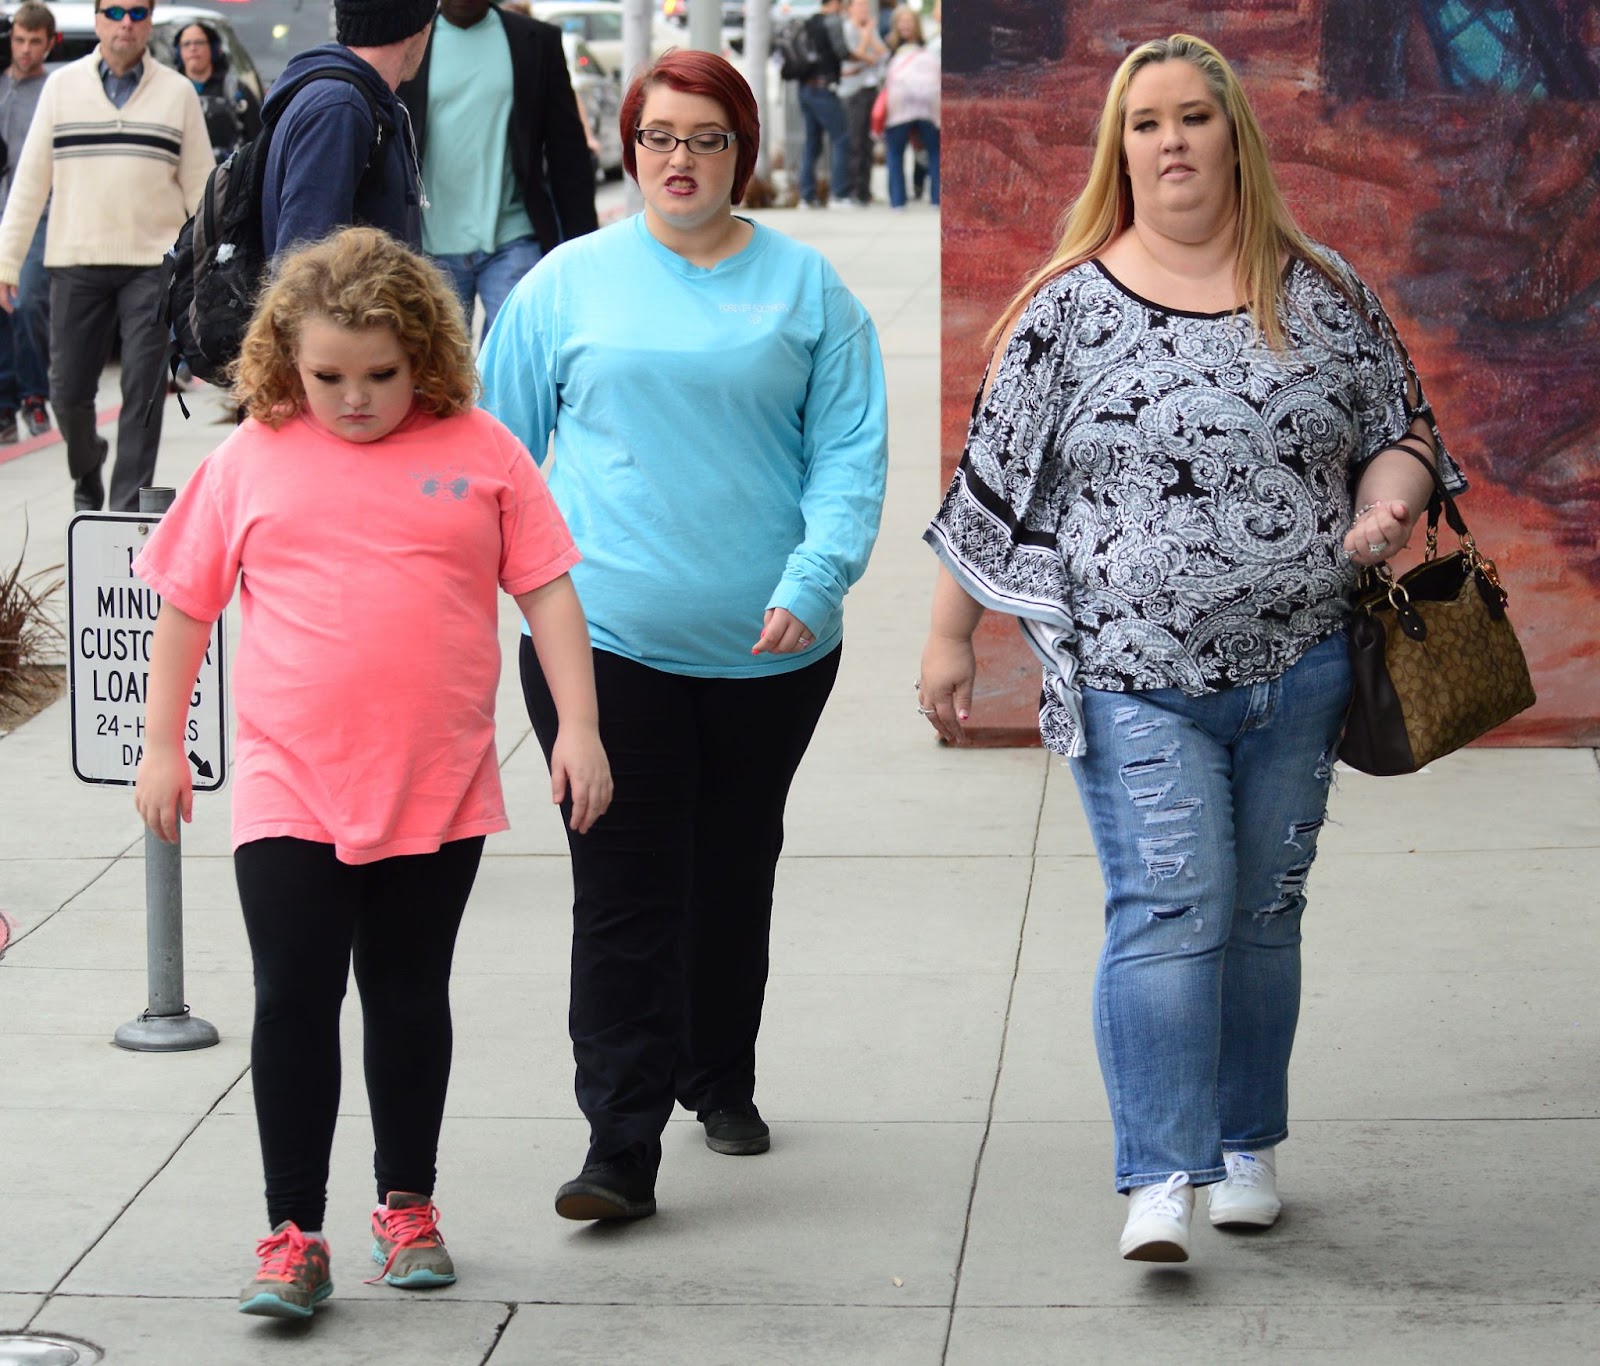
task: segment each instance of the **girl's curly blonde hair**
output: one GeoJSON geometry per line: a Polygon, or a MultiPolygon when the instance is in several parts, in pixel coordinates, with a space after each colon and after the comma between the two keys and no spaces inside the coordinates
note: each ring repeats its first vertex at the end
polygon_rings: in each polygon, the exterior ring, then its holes
{"type": "Polygon", "coordinates": [[[300,338],[307,320],[320,318],[352,331],[383,326],[393,331],[410,363],[418,408],[443,418],[470,410],[479,390],[468,325],[454,288],[436,266],[376,228],[354,227],[339,230],[317,243],[298,249],[282,261],[260,296],[234,369],[233,396],[248,415],[275,428],[298,413],[305,397],[297,367],[300,338]]]}

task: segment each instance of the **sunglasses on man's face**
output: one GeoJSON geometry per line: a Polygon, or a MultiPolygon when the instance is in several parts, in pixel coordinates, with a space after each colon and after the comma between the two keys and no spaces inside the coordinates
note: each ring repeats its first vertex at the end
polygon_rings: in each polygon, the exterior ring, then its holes
{"type": "Polygon", "coordinates": [[[108,6],[96,12],[112,22],[119,23],[125,18],[130,19],[135,23],[140,23],[150,18],[152,11],[150,7],[144,6],[125,7],[121,6],[108,6]]]}

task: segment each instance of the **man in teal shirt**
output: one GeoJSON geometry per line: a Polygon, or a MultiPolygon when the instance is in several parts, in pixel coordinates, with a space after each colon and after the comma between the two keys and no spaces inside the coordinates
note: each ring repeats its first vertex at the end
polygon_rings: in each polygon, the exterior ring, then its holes
{"type": "Polygon", "coordinates": [[[418,74],[397,92],[413,118],[424,188],[423,247],[453,279],[469,317],[476,297],[483,301],[485,335],[514,285],[556,244],[596,228],[593,167],[566,66],[559,29],[481,0],[442,0],[433,36],[418,74]]]}

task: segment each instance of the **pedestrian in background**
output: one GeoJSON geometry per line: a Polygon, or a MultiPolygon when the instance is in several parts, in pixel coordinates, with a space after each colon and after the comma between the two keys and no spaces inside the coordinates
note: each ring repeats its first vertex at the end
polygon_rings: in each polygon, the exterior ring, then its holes
{"type": "Polygon", "coordinates": [[[393,92],[421,69],[437,7],[436,0],[335,0],[336,40],[292,57],[263,106],[268,118],[276,116],[267,157],[262,206],[263,246],[273,256],[301,243],[317,241],[343,225],[377,226],[415,250],[422,248],[422,212],[426,198],[409,113],[393,92]],[[308,73],[326,73],[291,91],[291,85],[308,73]]]}
{"type": "Polygon", "coordinates": [[[849,12],[844,19],[843,27],[849,54],[842,62],[838,93],[846,112],[848,154],[847,165],[847,182],[838,192],[864,208],[870,205],[874,145],[870,126],[872,107],[880,88],[889,53],[873,25],[871,0],[850,0],[849,12]]]}
{"type": "Polygon", "coordinates": [[[850,54],[842,23],[841,0],[823,0],[817,12],[803,20],[817,63],[798,80],[797,94],[804,123],[804,136],[799,174],[800,208],[815,208],[821,204],[817,168],[825,140],[829,149],[829,204],[841,208],[855,207],[846,190],[850,180],[848,123],[839,91],[843,60],[850,54]]]}
{"type": "Polygon", "coordinates": [[[924,44],[922,22],[916,10],[901,5],[893,14],[891,34],[892,53],[885,78],[887,112],[885,132],[885,154],[891,209],[902,210],[906,207],[905,153],[914,138],[919,143],[928,159],[928,191],[930,205],[938,207],[940,192],[940,58],[924,44]]]}
{"type": "Polygon", "coordinates": [[[986,607],[1016,616],[1045,667],[1040,726],[1045,745],[1070,758],[1106,883],[1106,935],[1094,987],[1094,1031],[1115,1131],[1115,1187],[1130,1196],[1120,1255],[1147,1262],[1187,1260],[1195,1186],[1207,1185],[1210,1223],[1223,1228],[1270,1226],[1279,1216],[1276,1151],[1288,1134],[1288,1069],[1299,1009],[1301,918],[1351,686],[1345,629],[1359,571],[1404,549],[1433,488],[1429,464],[1461,488],[1418,379],[1379,301],[1342,258],[1300,231],[1279,194],[1256,119],[1231,68],[1209,43],[1182,34],[1140,45],[1119,66],[1104,102],[1088,182],[1071,205],[1057,249],[1018,293],[989,336],[994,352],[960,465],[926,538],[942,560],[919,686],[920,706],[942,739],[961,744],[974,688],[973,630],[986,607]]]}
{"type": "MultiPolygon", "coordinates": [[[[602,736],[617,779],[614,809],[588,834],[569,829],[575,894],[570,1016],[578,1096],[591,1136],[581,1173],[557,1191],[556,1212],[574,1220],[652,1215],[663,1131],[677,1101],[696,1114],[714,1153],[761,1154],[771,1138],[755,1102],[756,1046],[766,987],[773,894],[787,792],[835,681],[841,654],[844,594],[863,572],[877,531],[886,475],[886,402],[881,358],[871,318],[819,252],[733,213],[753,173],[761,130],[745,77],[719,55],[674,49],[632,81],[621,108],[626,167],[639,183],[645,211],[558,248],[514,290],[481,354],[485,404],[542,460],[554,436],[551,488],[586,559],[574,570],[594,641],[602,736]]],[[[558,733],[547,672],[525,639],[521,659],[524,692],[536,732],[547,751],[558,733]]]]}
{"type": "Polygon", "coordinates": [[[375,1142],[376,1205],[371,1222],[376,1279],[407,1289],[450,1285],[457,1278],[432,1197],[452,1050],[449,980],[454,943],[487,834],[506,828],[492,720],[500,663],[496,588],[516,597],[560,714],[551,758],[553,799],[567,801],[575,831],[587,830],[608,804],[611,783],[597,731],[589,641],[569,574],[575,547],[526,451],[488,414],[475,409],[471,342],[453,287],[433,265],[372,228],[353,228],[284,259],[245,336],[234,395],[249,417],[196,471],[135,563],[135,572],[162,596],[151,659],[145,743],[135,802],[149,829],[170,842],[191,812],[191,783],[182,735],[189,695],[215,621],[238,586],[244,630],[232,681],[238,728],[231,839],[256,988],[251,1064],[271,1233],[258,1244],[259,1272],[240,1295],[241,1312],[302,1320],[333,1292],[323,1214],[341,1079],[339,1014],[352,962],[363,1009],[365,1074],[375,1142]]]}
{"type": "Polygon", "coordinates": [[[22,266],[48,200],[51,206],[43,256],[51,279],[50,398],[65,441],[76,509],[99,511],[107,501],[102,469],[109,445],[97,432],[95,398],[114,336],[120,343],[122,405],[109,501],[113,511],[136,511],[139,489],[153,483],[164,406],[152,403],[166,362],[169,330],[160,320],[166,282],[164,257],[197,205],[213,163],[204,118],[192,85],[174,70],[146,58],[155,6],[97,2],[94,19],[98,45],[95,51],[58,69],[46,82],[13,175],[0,228],[0,308],[15,311],[22,266]]]}
{"type": "Polygon", "coordinates": [[[215,161],[219,164],[238,147],[257,136],[261,129],[260,105],[255,93],[232,76],[219,31],[210,24],[195,21],[178,33],[177,54],[179,68],[191,81],[201,102],[215,161]]]}
{"type": "Polygon", "coordinates": [[[596,229],[593,162],[567,70],[560,29],[482,0],[443,0],[430,42],[415,76],[396,92],[413,119],[423,184],[431,188],[422,223],[423,247],[453,280],[470,321],[475,299],[483,300],[485,336],[514,285],[558,242],[596,229]]]}
{"type": "MultiPolygon", "coordinates": [[[[19,413],[31,437],[48,431],[49,281],[42,264],[49,216],[44,210],[20,266],[16,305],[11,315],[0,316],[0,445],[17,441],[19,413]]],[[[44,64],[56,45],[57,29],[52,11],[37,0],[28,0],[11,16],[9,69],[0,74],[0,139],[8,153],[0,188],[0,210],[9,191],[12,165],[22,151],[46,78],[44,64]]]]}

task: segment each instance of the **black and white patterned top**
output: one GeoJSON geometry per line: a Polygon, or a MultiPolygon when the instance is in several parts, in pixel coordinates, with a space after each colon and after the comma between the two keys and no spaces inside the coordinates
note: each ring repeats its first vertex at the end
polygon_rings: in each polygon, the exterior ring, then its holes
{"type": "MultiPolygon", "coordinates": [[[[1015,615],[1046,668],[1039,724],[1045,745],[1065,755],[1084,754],[1079,689],[1122,691],[1176,687],[1192,695],[1273,678],[1347,622],[1357,571],[1342,552],[1356,479],[1368,460],[1430,409],[1407,404],[1408,379],[1423,391],[1377,300],[1336,253],[1322,249],[1362,303],[1360,312],[1320,271],[1296,259],[1287,268],[1283,317],[1288,348],[1271,350],[1245,314],[1201,314],[1160,307],[1129,292],[1096,261],[1083,263],[1044,285],[1026,307],[1002,355],[991,392],[976,403],[963,459],[925,538],[966,590],[987,607],[1015,615]]],[[[1454,491],[1466,485],[1434,428],[1445,483],[1454,491]]]]}

